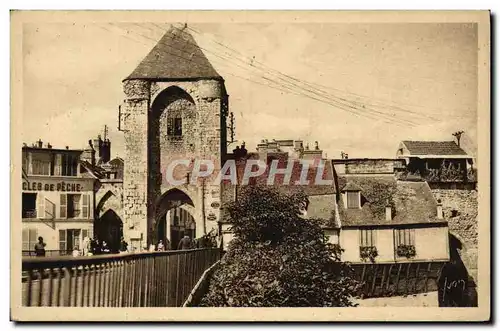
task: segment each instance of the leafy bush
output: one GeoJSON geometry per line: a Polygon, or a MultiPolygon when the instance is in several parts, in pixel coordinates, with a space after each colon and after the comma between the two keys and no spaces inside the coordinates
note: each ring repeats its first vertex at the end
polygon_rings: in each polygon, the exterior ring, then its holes
{"type": "Polygon", "coordinates": [[[341,250],[337,245],[330,245],[317,221],[301,218],[301,211],[308,201],[304,194],[284,195],[273,189],[254,186],[246,188],[240,199],[229,206],[229,212],[235,237],[230,243],[227,251],[211,279],[208,292],[202,300],[201,306],[266,307],[290,307],[353,306],[352,300],[361,285],[351,277],[352,270],[345,264],[339,262],[341,250]]]}

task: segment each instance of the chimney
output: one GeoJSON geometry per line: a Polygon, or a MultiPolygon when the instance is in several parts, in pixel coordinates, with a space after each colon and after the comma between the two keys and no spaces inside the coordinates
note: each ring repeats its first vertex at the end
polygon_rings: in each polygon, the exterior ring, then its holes
{"type": "Polygon", "coordinates": [[[37,143],[38,143],[38,148],[43,148],[43,143],[40,138],[37,143]]]}
{"type": "Polygon", "coordinates": [[[295,150],[299,150],[303,149],[303,141],[301,140],[295,140],[294,143],[294,148],[295,150]]]}
{"type": "Polygon", "coordinates": [[[315,141],[315,150],[319,150],[319,145],[318,141],[315,141]]]}
{"type": "Polygon", "coordinates": [[[438,202],[437,207],[437,218],[439,219],[443,219],[443,213],[442,204],[440,199],[438,199],[437,202],[438,202]]]}
{"type": "Polygon", "coordinates": [[[47,143],[47,148],[50,149],[52,148],[52,145],[49,143],[47,143]]]}
{"type": "Polygon", "coordinates": [[[66,150],[70,149],[69,148],[69,146],[65,146],[66,150]]]}
{"type": "Polygon", "coordinates": [[[386,202],[385,213],[385,217],[386,221],[391,221],[392,219],[392,207],[390,205],[388,199],[386,202]]]}
{"type": "Polygon", "coordinates": [[[453,136],[457,139],[457,142],[456,142],[459,148],[460,146],[460,141],[461,137],[464,132],[465,131],[458,131],[454,133],[453,132],[453,136]]]}

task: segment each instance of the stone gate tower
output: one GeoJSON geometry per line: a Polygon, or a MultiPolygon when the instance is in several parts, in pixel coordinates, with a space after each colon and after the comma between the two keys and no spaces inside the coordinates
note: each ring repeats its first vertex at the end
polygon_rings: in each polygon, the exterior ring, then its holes
{"type": "MultiPolygon", "coordinates": [[[[165,170],[172,161],[178,159],[213,159],[217,170],[226,151],[226,119],[228,111],[228,99],[223,78],[217,73],[191,35],[184,29],[171,27],[157,44],[130,75],[123,82],[124,100],[120,110],[120,130],[124,132],[125,139],[124,198],[124,238],[135,246],[153,243],[166,236],[159,235],[159,225],[162,221],[167,223],[166,233],[170,233],[168,217],[169,210],[181,206],[196,224],[195,237],[199,237],[216,227],[219,215],[219,197],[220,187],[203,183],[199,185],[173,185],[164,178],[165,170]]],[[[178,166],[175,178],[189,177],[190,171],[187,167],[178,166]]]]}

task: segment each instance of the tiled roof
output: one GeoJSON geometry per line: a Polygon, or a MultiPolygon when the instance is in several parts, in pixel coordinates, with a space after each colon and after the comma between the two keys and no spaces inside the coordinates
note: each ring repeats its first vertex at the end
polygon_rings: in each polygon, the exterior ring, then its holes
{"type": "MultiPolygon", "coordinates": [[[[277,174],[272,186],[284,193],[295,193],[302,192],[309,197],[308,217],[322,219],[331,226],[332,219],[335,208],[336,185],[324,185],[315,183],[315,179],[318,173],[318,167],[310,166],[307,177],[309,181],[309,185],[294,185],[295,182],[300,180],[302,169],[302,165],[297,158],[295,160],[289,186],[284,183],[284,174],[277,174]]],[[[223,180],[222,183],[221,201],[233,201],[235,197],[241,190],[241,184],[236,187],[228,180],[223,180]]],[[[287,167],[289,158],[288,153],[281,152],[275,153],[267,153],[267,159],[263,161],[270,165],[273,160],[278,160],[278,169],[282,169],[287,167]]],[[[248,153],[245,159],[237,159],[236,164],[238,183],[242,180],[247,160],[256,160],[260,159],[259,153],[248,153]]],[[[267,180],[269,177],[269,166],[265,173],[251,180],[248,185],[262,185],[267,186],[267,180]]],[[[325,160],[322,179],[327,180],[334,180],[333,173],[332,163],[325,160]]],[[[222,222],[227,221],[228,215],[224,213],[221,216],[222,222]]]]}
{"type": "Polygon", "coordinates": [[[411,155],[467,155],[467,153],[462,149],[453,141],[403,141],[403,143],[409,151],[411,155]]]}
{"type": "Polygon", "coordinates": [[[354,182],[352,181],[348,181],[341,190],[342,191],[361,191],[362,189],[361,187],[354,182]]]}
{"type": "Polygon", "coordinates": [[[80,160],[80,164],[85,168],[86,171],[87,172],[81,175],[85,175],[86,173],[90,174],[94,176],[99,179],[105,178],[105,170],[101,167],[97,165],[93,165],[89,162],[84,160],[80,160]]]}
{"type": "Polygon", "coordinates": [[[131,74],[125,79],[153,79],[157,80],[166,79],[173,80],[196,79],[222,79],[221,77],[212,66],[192,36],[187,31],[172,27],[165,34],[156,45],[131,74]]]}
{"type": "Polygon", "coordinates": [[[335,216],[335,203],[336,197],[333,195],[314,195],[308,197],[309,203],[307,210],[307,217],[313,219],[318,219],[323,221],[321,226],[332,228],[339,228],[338,220],[335,216]]]}
{"type": "Polygon", "coordinates": [[[389,225],[422,224],[441,223],[446,222],[442,219],[438,219],[436,215],[437,203],[427,183],[425,182],[408,182],[398,181],[392,176],[343,176],[339,178],[339,186],[348,183],[354,183],[362,188],[361,193],[362,206],[358,209],[346,209],[342,200],[338,204],[339,208],[340,220],[342,227],[347,226],[372,226],[389,225]],[[394,210],[392,220],[386,220],[385,211],[385,206],[388,200],[394,210]]]}

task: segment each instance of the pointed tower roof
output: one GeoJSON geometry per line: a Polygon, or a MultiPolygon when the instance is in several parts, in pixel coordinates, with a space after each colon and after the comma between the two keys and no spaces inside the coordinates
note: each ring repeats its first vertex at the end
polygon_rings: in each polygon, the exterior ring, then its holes
{"type": "Polygon", "coordinates": [[[152,80],[183,80],[206,79],[213,79],[222,80],[222,78],[216,71],[210,63],[190,33],[187,32],[185,28],[181,29],[172,26],[149,53],[129,76],[125,80],[137,79],[152,80]]]}

